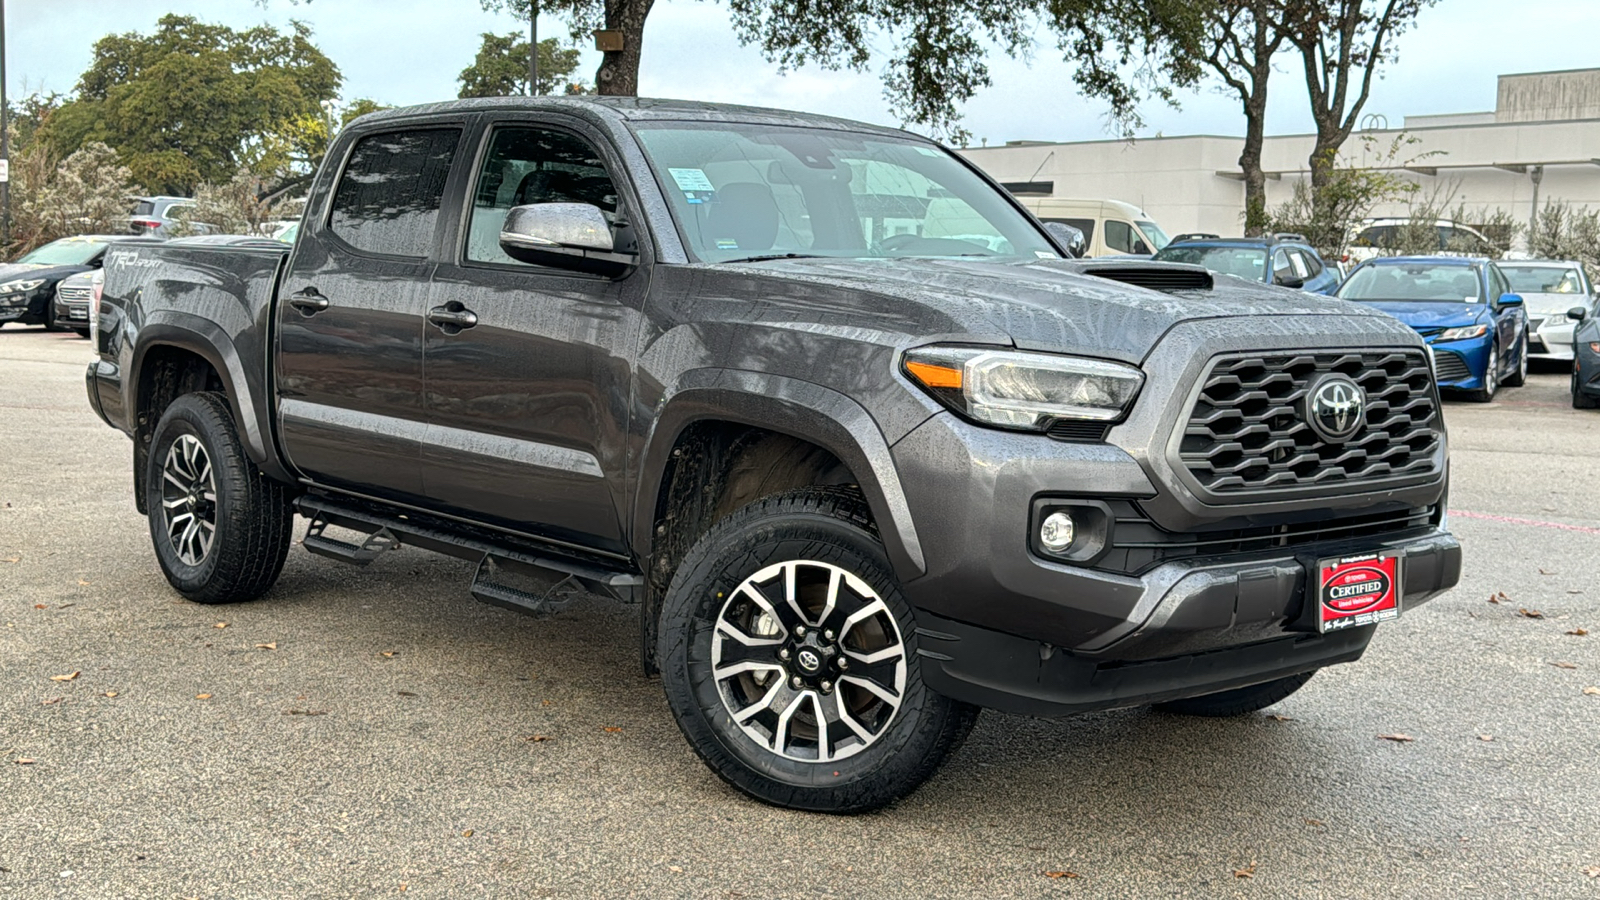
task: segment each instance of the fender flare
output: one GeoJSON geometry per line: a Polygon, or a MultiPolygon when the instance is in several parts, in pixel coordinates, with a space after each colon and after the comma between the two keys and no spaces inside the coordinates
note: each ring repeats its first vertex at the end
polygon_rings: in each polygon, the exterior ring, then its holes
{"type": "Polygon", "coordinates": [[[225,331],[215,323],[196,315],[168,310],[159,312],[140,327],[132,353],[128,377],[123,381],[124,401],[130,425],[137,429],[136,410],[144,363],[150,351],[160,347],[171,347],[194,353],[207,361],[219,375],[247,454],[262,472],[272,478],[290,483],[295,480],[279,457],[271,435],[265,429],[270,427],[270,410],[262,391],[253,388],[244,363],[225,331]]]}
{"type": "Polygon", "coordinates": [[[651,548],[657,501],[670,453],[683,431],[695,422],[707,420],[729,421],[780,433],[820,446],[835,455],[855,476],[867,500],[890,561],[903,583],[926,573],[925,558],[888,443],[878,425],[865,408],[846,395],[817,384],[783,376],[741,370],[699,369],[687,373],[665,400],[644,443],[633,502],[632,539],[634,548],[651,548]]]}

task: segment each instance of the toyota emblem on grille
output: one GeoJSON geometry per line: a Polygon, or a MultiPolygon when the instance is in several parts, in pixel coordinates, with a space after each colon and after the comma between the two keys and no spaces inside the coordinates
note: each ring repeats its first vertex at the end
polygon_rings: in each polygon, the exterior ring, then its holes
{"type": "Polygon", "coordinates": [[[1334,443],[1342,443],[1355,435],[1365,423],[1366,398],[1364,390],[1348,377],[1335,374],[1325,378],[1311,391],[1307,403],[1307,420],[1314,431],[1325,440],[1334,443]]]}

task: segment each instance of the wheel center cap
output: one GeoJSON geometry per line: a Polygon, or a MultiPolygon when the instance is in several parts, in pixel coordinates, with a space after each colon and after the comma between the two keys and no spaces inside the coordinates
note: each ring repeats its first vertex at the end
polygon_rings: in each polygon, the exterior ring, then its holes
{"type": "Polygon", "coordinates": [[[804,672],[811,674],[820,670],[822,663],[822,658],[817,652],[809,648],[800,650],[796,655],[796,662],[804,672]]]}

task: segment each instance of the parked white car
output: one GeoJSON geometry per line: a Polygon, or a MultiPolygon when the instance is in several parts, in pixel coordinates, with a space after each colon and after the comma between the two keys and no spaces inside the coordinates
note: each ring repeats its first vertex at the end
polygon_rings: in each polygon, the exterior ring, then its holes
{"type": "MultiPolygon", "coordinates": [[[[1396,255],[1397,229],[1412,223],[1410,217],[1368,219],[1355,229],[1348,242],[1347,261],[1356,264],[1379,256],[1396,255]]],[[[1483,256],[1483,249],[1491,244],[1485,235],[1470,226],[1438,218],[1434,223],[1438,236],[1438,247],[1432,254],[1451,256],[1483,256]],[[1463,242],[1471,246],[1463,247],[1463,242]]]]}
{"type": "Polygon", "coordinates": [[[1582,265],[1575,261],[1531,260],[1513,262],[1501,261],[1498,266],[1509,280],[1512,292],[1523,297],[1525,311],[1528,318],[1529,350],[1531,358],[1570,360],[1574,358],[1573,334],[1577,323],[1567,318],[1566,312],[1573,307],[1589,307],[1594,301],[1593,287],[1582,265]]]}

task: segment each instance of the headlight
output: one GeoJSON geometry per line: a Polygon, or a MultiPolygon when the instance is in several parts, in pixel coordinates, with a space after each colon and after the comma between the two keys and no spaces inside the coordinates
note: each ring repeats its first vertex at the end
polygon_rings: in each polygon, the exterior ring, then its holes
{"type": "Polygon", "coordinates": [[[0,293],[11,293],[31,291],[39,287],[45,283],[45,279],[25,279],[23,280],[15,280],[0,284],[0,293]]]}
{"type": "Polygon", "coordinates": [[[1139,369],[1118,363],[1050,354],[953,347],[926,347],[907,352],[904,364],[905,374],[942,402],[978,422],[1010,428],[1044,430],[1052,419],[1107,421],[1120,420],[1140,389],[1144,376],[1139,369]]]}
{"type": "Polygon", "coordinates": [[[1446,341],[1468,339],[1480,337],[1487,333],[1489,327],[1484,324],[1445,329],[1437,340],[1446,341]]]}

